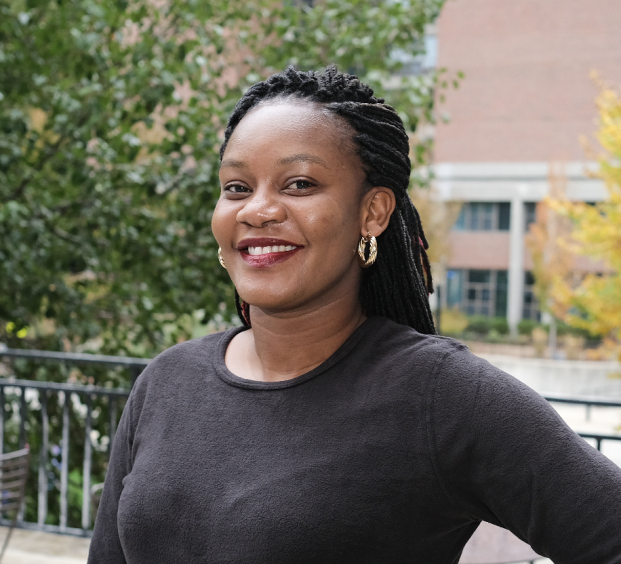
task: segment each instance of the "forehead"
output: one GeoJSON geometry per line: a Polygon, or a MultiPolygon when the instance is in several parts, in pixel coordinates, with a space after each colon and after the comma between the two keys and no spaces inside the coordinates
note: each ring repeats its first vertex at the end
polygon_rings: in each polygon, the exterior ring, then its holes
{"type": "Polygon", "coordinates": [[[324,153],[337,152],[341,158],[346,153],[351,157],[356,157],[353,141],[354,130],[341,118],[331,113],[319,105],[309,102],[286,99],[282,100],[277,99],[263,103],[252,109],[240,122],[232,134],[225,151],[226,157],[233,153],[265,153],[265,157],[278,151],[318,151],[324,153]]]}

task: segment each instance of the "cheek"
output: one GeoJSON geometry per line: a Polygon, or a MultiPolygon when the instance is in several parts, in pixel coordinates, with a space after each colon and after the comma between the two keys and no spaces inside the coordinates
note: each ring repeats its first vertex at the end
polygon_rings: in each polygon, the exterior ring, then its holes
{"type": "Polygon", "coordinates": [[[331,202],[333,205],[326,206],[322,211],[318,210],[314,217],[308,218],[317,239],[322,241],[330,248],[331,254],[339,255],[348,254],[356,246],[359,233],[359,222],[357,202],[353,201],[351,202],[331,202]]]}
{"type": "Polygon", "coordinates": [[[231,211],[226,209],[226,205],[220,200],[219,200],[214,210],[212,217],[211,226],[212,232],[217,242],[222,246],[226,237],[227,233],[230,229],[229,225],[231,220],[231,211]]]}

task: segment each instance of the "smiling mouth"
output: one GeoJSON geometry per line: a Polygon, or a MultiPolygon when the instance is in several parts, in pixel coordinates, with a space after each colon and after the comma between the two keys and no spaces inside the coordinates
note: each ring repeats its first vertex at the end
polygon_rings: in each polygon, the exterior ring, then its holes
{"type": "Polygon", "coordinates": [[[246,251],[249,255],[254,256],[259,256],[277,253],[281,253],[290,251],[295,250],[298,246],[288,245],[276,245],[272,246],[267,246],[263,247],[257,246],[251,246],[247,247],[246,251]]]}
{"type": "Polygon", "coordinates": [[[267,268],[282,262],[286,261],[292,257],[304,247],[302,246],[294,245],[286,241],[253,239],[245,241],[240,241],[237,247],[241,257],[249,266],[262,269],[267,268]]]}

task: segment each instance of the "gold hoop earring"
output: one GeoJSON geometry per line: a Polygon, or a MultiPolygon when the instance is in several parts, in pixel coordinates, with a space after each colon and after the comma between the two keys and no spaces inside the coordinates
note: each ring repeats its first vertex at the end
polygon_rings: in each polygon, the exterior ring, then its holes
{"type": "Polygon", "coordinates": [[[219,262],[220,263],[222,267],[226,269],[226,266],[222,255],[221,248],[219,246],[217,254],[219,262]]]}
{"type": "Polygon", "coordinates": [[[359,261],[362,268],[367,268],[371,266],[376,260],[377,256],[377,242],[375,237],[369,232],[366,237],[362,236],[358,246],[359,261]],[[368,242],[369,244],[369,254],[367,259],[366,257],[366,247],[368,242]]]}

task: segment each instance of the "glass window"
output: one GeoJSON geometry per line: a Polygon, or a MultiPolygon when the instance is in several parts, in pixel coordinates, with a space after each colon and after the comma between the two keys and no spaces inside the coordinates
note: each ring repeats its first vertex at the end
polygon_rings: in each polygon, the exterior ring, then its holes
{"type": "Polygon", "coordinates": [[[525,319],[531,319],[539,321],[541,316],[538,303],[534,289],[535,280],[532,272],[526,271],[524,274],[524,287],[523,304],[522,317],[525,319]]]}
{"type": "Polygon", "coordinates": [[[527,202],[524,204],[525,212],[525,230],[527,233],[531,224],[536,222],[536,212],[537,204],[534,202],[527,202]]]}
{"type": "Polygon", "coordinates": [[[447,304],[450,308],[456,306],[463,312],[470,315],[477,315],[505,317],[507,312],[507,299],[508,275],[506,270],[502,270],[454,269],[447,272],[447,304]]]}
{"type": "Polygon", "coordinates": [[[460,306],[462,301],[463,283],[463,270],[459,269],[447,271],[447,306],[450,307],[460,306]]]}
{"type": "Polygon", "coordinates": [[[508,295],[508,272],[505,270],[496,271],[495,300],[495,316],[500,317],[507,317],[508,295]]]}
{"type": "Polygon", "coordinates": [[[469,208],[470,214],[469,221],[467,221],[467,229],[472,230],[478,230],[479,219],[480,211],[480,203],[470,203],[469,208]]]}
{"type": "Polygon", "coordinates": [[[461,231],[465,230],[465,224],[466,206],[464,205],[463,204],[460,210],[460,213],[453,227],[454,230],[461,231]]]}
{"type": "Polygon", "coordinates": [[[502,202],[498,204],[498,230],[503,231],[510,231],[510,208],[511,204],[508,202],[502,202]]]}
{"type": "Polygon", "coordinates": [[[455,230],[461,231],[465,230],[470,231],[494,231],[499,230],[504,231],[509,230],[510,224],[510,202],[468,202],[463,205],[458,218],[453,228],[455,230]]]}
{"type": "Polygon", "coordinates": [[[425,69],[431,69],[436,68],[437,64],[438,48],[438,42],[436,34],[427,33],[425,36],[425,52],[423,65],[425,69]]]}
{"type": "Polygon", "coordinates": [[[490,305],[490,299],[492,291],[492,271],[488,270],[474,270],[468,270],[466,289],[466,301],[465,305],[466,313],[472,315],[476,314],[483,315],[489,315],[490,305]]]}
{"type": "Polygon", "coordinates": [[[495,217],[496,205],[489,203],[485,203],[487,204],[482,204],[482,209],[483,213],[481,229],[487,231],[492,230],[496,227],[495,222],[495,217]]]}
{"type": "Polygon", "coordinates": [[[468,270],[468,283],[489,283],[490,279],[490,275],[491,271],[489,270],[468,270]]]}

